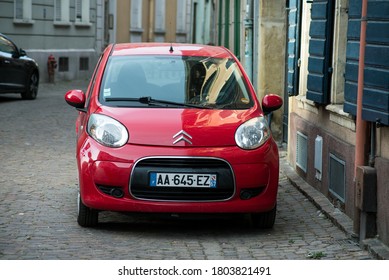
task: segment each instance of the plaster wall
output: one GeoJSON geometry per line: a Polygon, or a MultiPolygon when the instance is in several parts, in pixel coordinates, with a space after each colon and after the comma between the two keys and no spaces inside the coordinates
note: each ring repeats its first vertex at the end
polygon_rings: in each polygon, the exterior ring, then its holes
{"type": "MultiPolygon", "coordinates": [[[[284,97],[285,61],[286,35],[286,10],[285,1],[277,1],[265,0],[261,2],[259,17],[259,34],[257,38],[258,50],[259,57],[257,67],[258,79],[257,94],[260,100],[265,94],[273,93],[284,97]]],[[[283,110],[279,109],[273,113],[272,123],[273,121],[272,131],[276,138],[279,138],[281,134],[281,127],[283,110]]]]}

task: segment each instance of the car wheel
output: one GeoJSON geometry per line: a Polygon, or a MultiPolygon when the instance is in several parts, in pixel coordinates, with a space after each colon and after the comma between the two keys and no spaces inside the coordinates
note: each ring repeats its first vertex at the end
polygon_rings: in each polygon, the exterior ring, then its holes
{"type": "Polygon", "coordinates": [[[85,227],[93,227],[97,225],[98,223],[98,211],[92,209],[83,204],[80,194],[78,194],[78,216],[77,221],[80,226],[85,227]]]}
{"type": "Polygon", "coordinates": [[[30,77],[28,87],[26,91],[21,93],[22,99],[31,100],[36,99],[38,91],[39,79],[38,74],[35,72],[33,72],[30,77]]]}
{"type": "Polygon", "coordinates": [[[250,216],[250,221],[251,225],[253,228],[264,229],[269,229],[273,227],[275,222],[276,214],[276,205],[273,209],[267,212],[261,213],[251,213],[250,216]]]}

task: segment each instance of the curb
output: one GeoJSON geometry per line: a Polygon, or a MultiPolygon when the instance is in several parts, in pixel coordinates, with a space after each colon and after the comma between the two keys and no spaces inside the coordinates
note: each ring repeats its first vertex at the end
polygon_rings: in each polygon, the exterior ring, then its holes
{"type": "Polygon", "coordinates": [[[347,237],[358,243],[361,248],[368,251],[373,257],[379,260],[389,260],[389,247],[384,244],[377,238],[363,240],[359,242],[358,235],[353,230],[353,220],[332,204],[325,195],[320,192],[303,180],[289,164],[286,158],[286,152],[282,149],[280,149],[280,170],[287,178],[294,187],[299,191],[321,211],[329,219],[339,228],[346,233],[347,237]]]}

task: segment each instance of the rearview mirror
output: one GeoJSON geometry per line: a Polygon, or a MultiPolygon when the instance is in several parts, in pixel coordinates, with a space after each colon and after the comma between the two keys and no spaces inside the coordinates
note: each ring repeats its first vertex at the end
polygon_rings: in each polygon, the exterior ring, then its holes
{"type": "Polygon", "coordinates": [[[75,89],[77,90],[72,90],[68,91],[65,95],[65,100],[69,105],[78,109],[84,108],[85,104],[85,95],[83,91],[81,90],[75,89]]]}
{"type": "Polygon", "coordinates": [[[283,101],[281,97],[275,94],[267,94],[269,95],[265,95],[262,100],[262,108],[265,115],[280,108],[283,104],[283,101]]]}

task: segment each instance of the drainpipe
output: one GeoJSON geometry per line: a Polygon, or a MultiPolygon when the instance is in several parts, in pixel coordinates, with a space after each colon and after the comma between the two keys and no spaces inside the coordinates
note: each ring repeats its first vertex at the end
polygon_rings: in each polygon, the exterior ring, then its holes
{"type": "Polygon", "coordinates": [[[246,8],[246,12],[244,20],[245,34],[245,54],[244,67],[251,81],[253,81],[253,0],[248,0],[247,3],[246,8]]]}
{"type": "MultiPolygon", "coordinates": [[[[367,0],[362,0],[361,24],[360,33],[359,65],[358,72],[358,81],[357,104],[356,127],[356,136],[354,174],[354,183],[356,180],[357,170],[358,166],[361,166],[365,165],[365,150],[367,130],[367,122],[362,119],[362,105],[364,85],[364,77],[365,55],[366,38],[367,16],[367,0]]],[[[360,210],[356,207],[356,213],[354,221],[354,231],[358,234],[360,227],[360,210]]]]}

